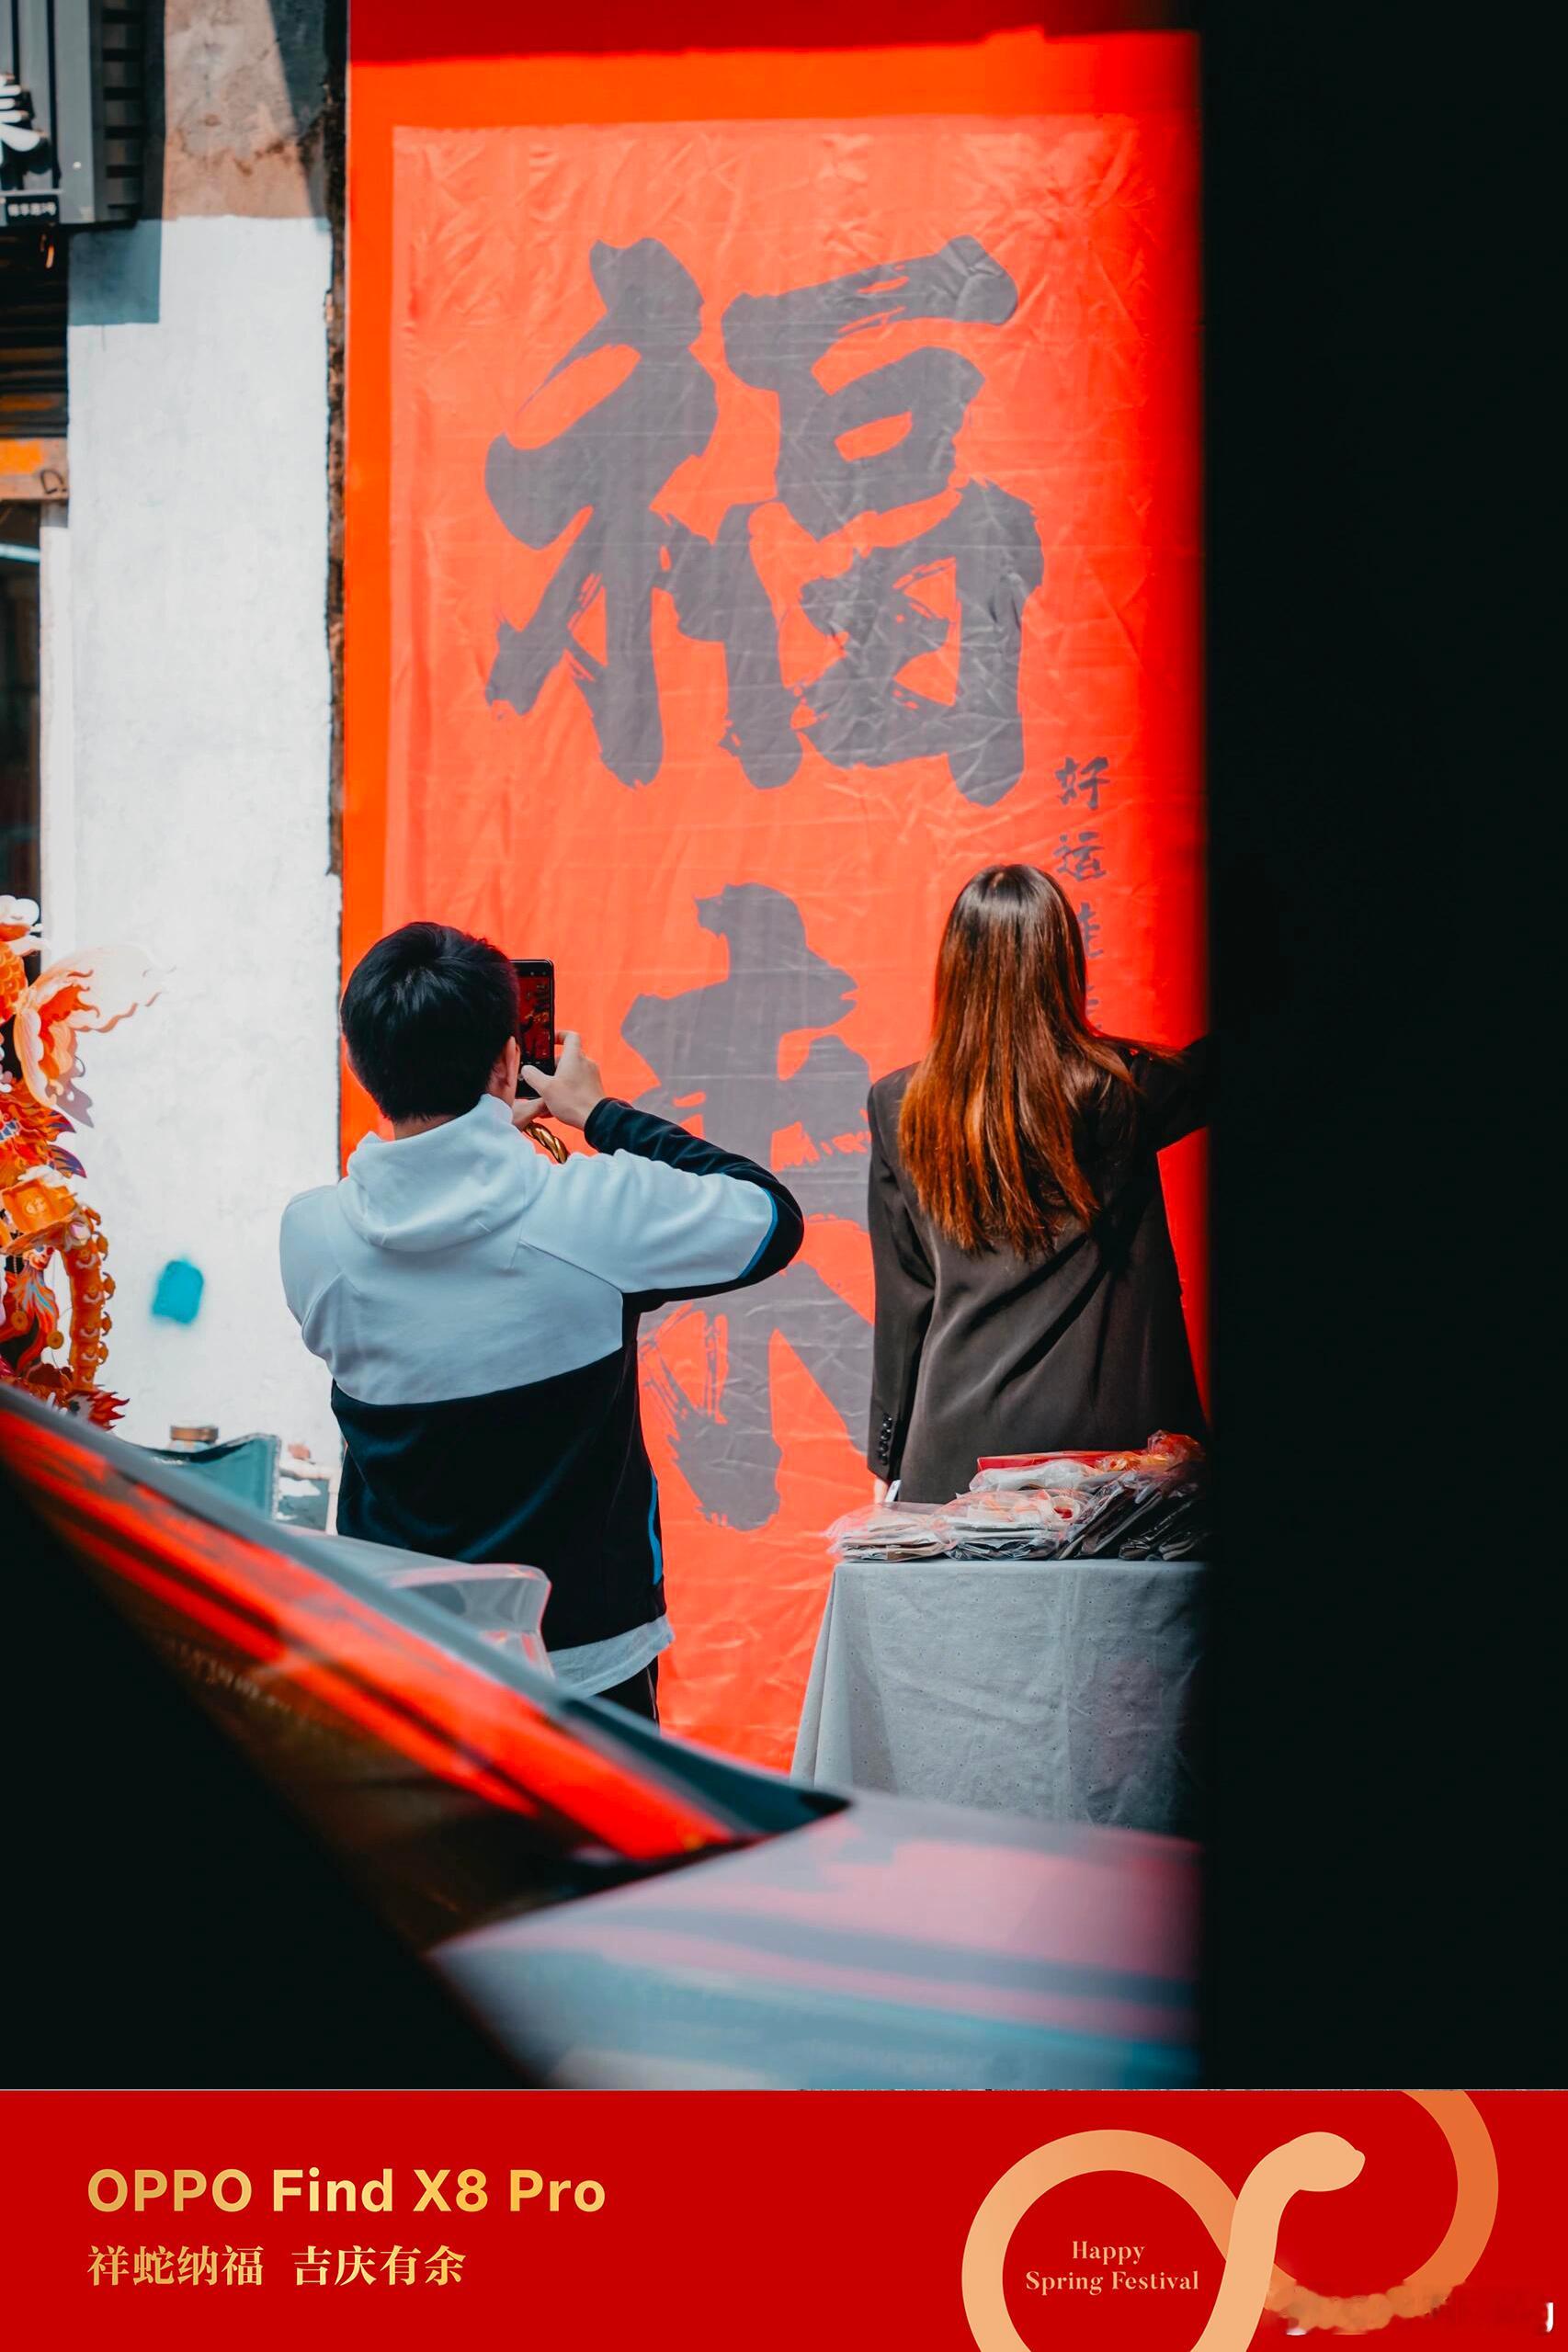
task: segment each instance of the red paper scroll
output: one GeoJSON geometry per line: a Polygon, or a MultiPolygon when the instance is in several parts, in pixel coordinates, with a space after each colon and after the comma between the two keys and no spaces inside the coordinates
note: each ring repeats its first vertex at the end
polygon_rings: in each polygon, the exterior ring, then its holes
{"type": "MultiPolygon", "coordinates": [[[[867,1085],[922,1050],[937,931],[957,889],[983,863],[1028,858],[1067,880],[1086,928],[1097,1015],[1109,1029],[1182,1043],[1201,1026],[1199,740],[1196,122],[1184,104],[1101,113],[396,129],[392,176],[389,459],[390,722],[380,926],[436,915],[557,962],[557,1012],[599,1058],[611,1088],[792,1173],[810,1220],[803,1256],[783,1278],[737,1301],[680,1308],[644,1326],[644,1411],[662,1494],[675,1646],[663,1691],[675,1729],[786,1764],[828,1574],[822,1529],[864,1494],[871,1298],[864,1207],[867,1085]]],[[[1172,1172],[1179,1249],[1196,1290],[1197,1194],[1190,1162],[1172,1172]]]]}

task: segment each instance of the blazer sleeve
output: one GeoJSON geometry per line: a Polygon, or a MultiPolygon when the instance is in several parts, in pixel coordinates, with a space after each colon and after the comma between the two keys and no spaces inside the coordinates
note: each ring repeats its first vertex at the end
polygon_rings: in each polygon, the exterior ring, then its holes
{"type": "Polygon", "coordinates": [[[560,1173],[567,1247],[585,1264],[616,1284],[639,1311],[667,1302],[717,1294],[763,1281],[790,1263],[803,1240],[803,1216],[793,1196],[777,1176],[748,1159],[619,1100],[606,1098],[593,1111],[584,1133],[598,1158],[574,1157],[560,1173]]]}
{"type": "Polygon", "coordinates": [[[1140,1053],[1132,1062],[1132,1074],[1151,1120],[1152,1140],[1157,1151],[1208,1125],[1211,1114],[1215,1057],[1213,1039],[1201,1039],[1179,1053],[1158,1057],[1140,1053]]]}
{"type": "Polygon", "coordinates": [[[934,1274],[882,1136],[875,1093],[868,1100],[870,1149],[869,1185],[869,1222],[874,1277],[873,1380],[867,1460],[875,1476],[890,1481],[897,1475],[915,1396],[921,1350],[934,1304],[934,1274]]]}

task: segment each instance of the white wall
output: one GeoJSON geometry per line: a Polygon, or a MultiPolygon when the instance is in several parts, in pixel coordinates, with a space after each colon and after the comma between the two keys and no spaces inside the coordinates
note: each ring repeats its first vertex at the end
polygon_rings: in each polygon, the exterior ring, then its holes
{"type": "Polygon", "coordinates": [[[46,789],[43,922],[51,953],[131,939],[173,974],[160,1001],[83,1048],[94,1126],[79,1137],[87,1198],[102,1211],[117,1291],[107,1380],[131,1401],[122,1434],[156,1442],[175,1420],[215,1421],[226,1436],[264,1428],[327,1454],[335,1444],[324,1376],[304,1354],[280,1296],[277,1262],[278,1216],[290,1193],[336,1175],[338,885],[327,868],[330,684],[325,630],[328,227],[314,219],[177,219],[77,237],[71,256],[69,596],[71,716],[68,790],[46,789]],[[158,1271],[172,1257],[191,1259],[207,1278],[198,1320],[185,1327],[150,1314],[158,1271]]]}

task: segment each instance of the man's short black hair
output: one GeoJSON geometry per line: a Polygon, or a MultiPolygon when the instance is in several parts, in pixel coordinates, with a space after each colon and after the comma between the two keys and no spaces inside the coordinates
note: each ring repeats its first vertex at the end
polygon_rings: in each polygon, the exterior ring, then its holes
{"type": "Polygon", "coordinates": [[[389,1120],[461,1115],[476,1105],[519,1017],[517,979],[510,960],[487,941],[457,929],[428,922],[412,922],[377,942],[356,966],[343,995],[340,1018],[353,1072],[389,1120]]]}

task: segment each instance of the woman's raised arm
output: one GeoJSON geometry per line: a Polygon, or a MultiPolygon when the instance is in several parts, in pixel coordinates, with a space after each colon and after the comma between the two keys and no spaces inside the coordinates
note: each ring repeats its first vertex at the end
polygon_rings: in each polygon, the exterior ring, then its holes
{"type": "Polygon", "coordinates": [[[932,1311],[935,1278],[881,1135],[875,1091],[868,1100],[870,1147],[869,1216],[875,1288],[873,1374],[867,1459],[875,1477],[885,1482],[897,1476],[903,1440],[913,1407],[921,1348],[932,1311]]]}

